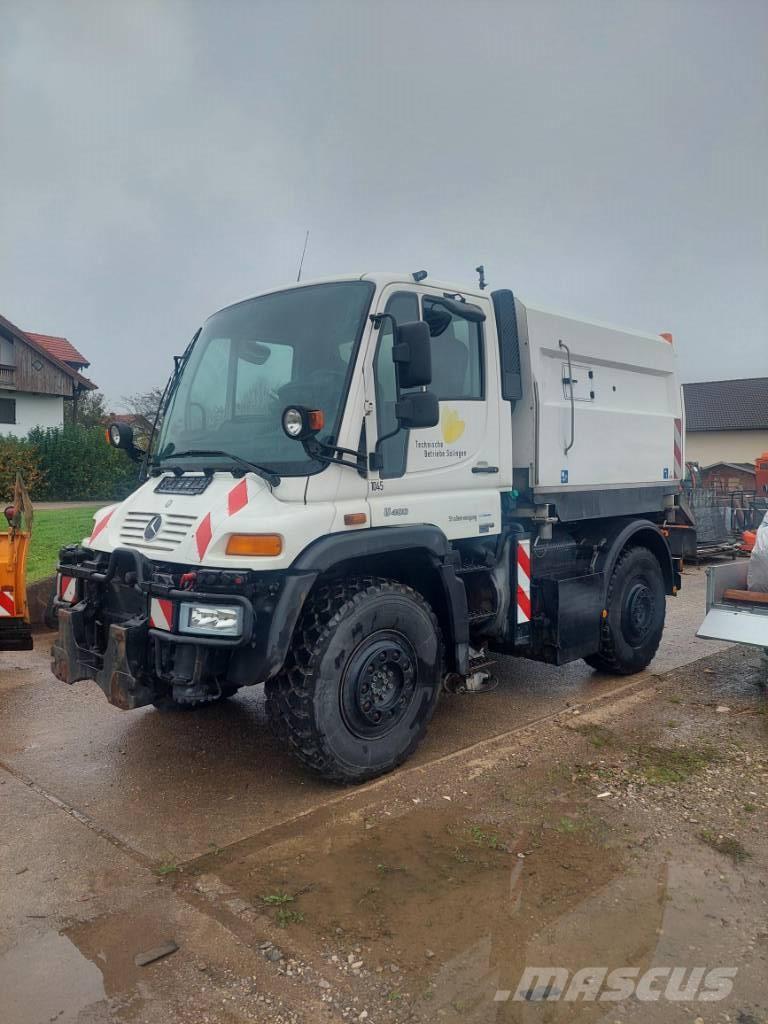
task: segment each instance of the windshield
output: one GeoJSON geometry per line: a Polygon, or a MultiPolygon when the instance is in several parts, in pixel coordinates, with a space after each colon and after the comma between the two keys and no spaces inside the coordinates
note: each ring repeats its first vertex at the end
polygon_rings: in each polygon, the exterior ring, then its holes
{"type": "Polygon", "coordinates": [[[300,443],[288,438],[282,430],[281,415],[286,405],[299,404],[323,410],[325,427],[319,436],[324,443],[335,444],[355,356],[374,289],[371,282],[351,281],[296,288],[247,300],[216,313],[207,320],[193,348],[166,411],[157,449],[159,460],[173,458],[173,454],[196,450],[223,451],[285,475],[303,475],[323,467],[308,457],[300,443]]]}

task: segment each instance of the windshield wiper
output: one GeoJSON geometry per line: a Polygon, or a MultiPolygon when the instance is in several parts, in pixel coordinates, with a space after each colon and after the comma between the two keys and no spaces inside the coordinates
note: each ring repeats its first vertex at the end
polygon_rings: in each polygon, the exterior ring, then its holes
{"type": "Polygon", "coordinates": [[[281,479],[277,473],[253,463],[234,454],[221,450],[204,450],[190,450],[169,453],[157,461],[161,462],[170,459],[190,457],[219,457],[228,459],[265,480],[273,487],[280,485],[281,479]]]}

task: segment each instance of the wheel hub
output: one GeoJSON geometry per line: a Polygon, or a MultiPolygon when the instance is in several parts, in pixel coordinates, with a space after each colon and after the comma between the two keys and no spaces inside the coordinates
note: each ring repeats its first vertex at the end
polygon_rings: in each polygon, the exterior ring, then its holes
{"type": "Polygon", "coordinates": [[[358,736],[372,738],[384,735],[400,721],[410,706],[415,691],[416,677],[416,664],[415,653],[406,637],[394,631],[383,631],[371,635],[352,653],[344,672],[341,689],[341,711],[347,725],[358,736]]]}
{"type": "Polygon", "coordinates": [[[622,615],[622,627],[625,638],[634,646],[640,646],[651,629],[655,616],[655,598],[653,592],[644,581],[637,580],[632,583],[626,595],[622,615]]]}

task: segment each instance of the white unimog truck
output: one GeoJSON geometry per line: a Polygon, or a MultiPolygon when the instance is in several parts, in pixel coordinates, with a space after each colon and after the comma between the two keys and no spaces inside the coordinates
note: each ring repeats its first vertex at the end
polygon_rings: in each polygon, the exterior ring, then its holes
{"type": "Polygon", "coordinates": [[[128,429],[112,424],[110,441],[142,461],[142,483],[125,501],[98,511],[90,538],[61,552],[53,672],[66,683],[93,678],[116,707],[195,708],[230,696],[240,687],[265,682],[270,721],[305,765],[331,780],[357,783],[391,769],[408,757],[422,738],[442,688],[472,679],[495,652],[560,664],[581,658],[601,671],[630,675],[646,667],[656,653],[665,621],[665,597],[679,588],[679,539],[688,528],[676,501],[683,468],[683,414],[672,345],[661,337],[582,322],[522,304],[509,290],[460,289],[414,275],[372,274],[289,287],[235,304],[211,315],[177,362],[165,396],[160,433],[147,454],[138,450],[128,429]]]}

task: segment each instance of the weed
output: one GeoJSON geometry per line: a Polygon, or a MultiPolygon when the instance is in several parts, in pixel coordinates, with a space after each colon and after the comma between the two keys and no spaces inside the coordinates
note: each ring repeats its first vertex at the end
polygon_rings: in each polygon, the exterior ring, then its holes
{"type": "Polygon", "coordinates": [[[747,813],[752,813],[757,812],[758,808],[756,804],[748,802],[743,805],[743,810],[747,813]]]}
{"type": "Polygon", "coordinates": [[[159,876],[164,876],[172,874],[180,870],[178,865],[173,859],[159,864],[155,869],[155,873],[159,876]]]}
{"type": "Polygon", "coordinates": [[[718,852],[731,858],[734,864],[740,863],[751,857],[751,853],[749,853],[740,841],[732,837],[727,837],[718,835],[710,830],[704,830],[699,834],[702,841],[718,852]]]}
{"type": "Polygon", "coordinates": [[[300,923],[304,922],[304,914],[301,912],[281,907],[276,913],[276,922],[281,927],[285,927],[289,924],[300,923]]]}
{"type": "Polygon", "coordinates": [[[294,900],[294,896],[286,892],[278,891],[278,892],[262,895],[262,900],[265,904],[272,905],[281,905],[293,902],[294,900]]]}
{"type": "Polygon", "coordinates": [[[485,832],[480,826],[471,826],[468,831],[472,839],[477,845],[481,845],[491,849],[499,849],[503,848],[498,834],[485,832]]]}

